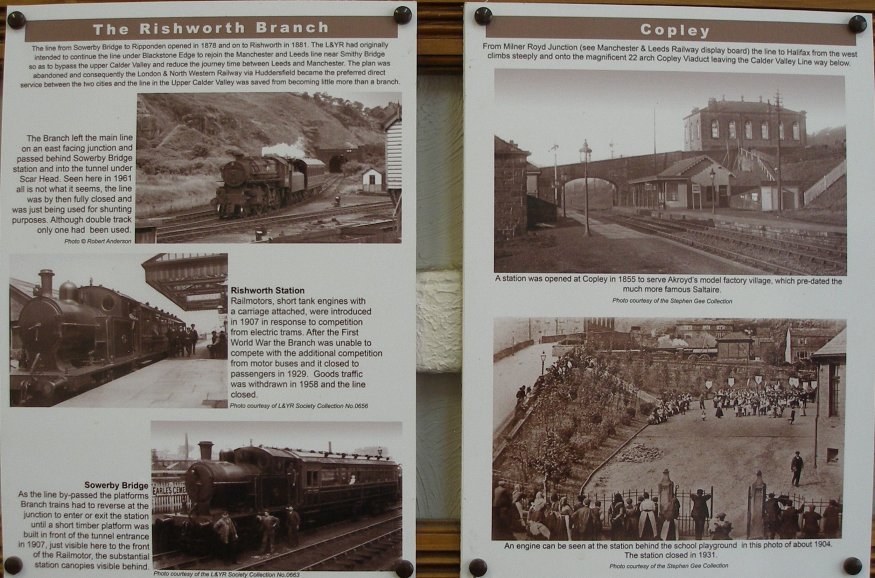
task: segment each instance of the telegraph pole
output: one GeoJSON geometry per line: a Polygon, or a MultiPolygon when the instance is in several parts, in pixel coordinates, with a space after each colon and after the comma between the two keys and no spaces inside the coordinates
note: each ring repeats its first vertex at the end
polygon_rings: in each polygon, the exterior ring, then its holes
{"type": "Polygon", "coordinates": [[[780,91],[776,91],[775,103],[777,114],[777,165],[776,170],[777,184],[779,199],[779,210],[781,213],[784,209],[784,202],[783,198],[781,156],[782,151],[781,146],[781,142],[783,137],[782,133],[781,116],[781,98],[780,91]]]}

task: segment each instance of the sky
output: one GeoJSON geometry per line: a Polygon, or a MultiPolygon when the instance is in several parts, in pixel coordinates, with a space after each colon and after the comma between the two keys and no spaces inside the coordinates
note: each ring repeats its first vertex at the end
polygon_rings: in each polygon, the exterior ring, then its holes
{"type": "Polygon", "coordinates": [[[559,147],[556,155],[558,164],[580,162],[584,138],[592,151],[591,160],[611,159],[611,142],[615,157],[651,154],[654,149],[654,121],[655,117],[657,153],[683,149],[683,120],[694,108],[707,106],[709,98],[754,101],[772,99],[779,90],[785,107],[795,111],[807,111],[807,131],[812,134],[823,128],[846,126],[844,83],[843,76],[624,71],[497,69],[495,73],[495,135],[506,140],[513,140],[524,150],[531,152],[529,161],[539,166],[553,165],[554,153],[549,150],[556,143],[559,147]]]}
{"type": "Polygon", "coordinates": [[[146,283],[144,270],[141,264],[157,254],[144,252],[132,254],[113,254],[89,255],[68,254],[52,255],[13,255],[10,259],[10,276],[25,281],[39,284],[39,273],[40,269],[51,269],[55,274],[51,283],[55,291],[65,281],[71,281],[78,286],[88,285],[92,279],[94,284],[113,289],[141,302],[147,302],[152,306],[162,309],[177,316],[188,324],[194,323],[200,332],[210,331],[215,328],[221,328],[222,324],[217,312],[209,311],[185,312],[146,283]]]}
{"type": "Polygon", "coordinates": [[[154,421],[152,425],[152,447],[157,450],[174,451],[184,444],[185,434],[189,436],[189,444],[196,446],[199,441],[212,441],[214,460],[220,450],[236,448],[252,444],[258,446],[298,448],[308,450],[327,450],[330,440],[333,452],[352,452],[360,448],[379,446],[387,448],[389,457],[397,462],[396,452],[400,454],[402,429],[400,422],[324,422],[282,421],[235,422],[195,421],[188,422],[174,421],[154,421]]]}

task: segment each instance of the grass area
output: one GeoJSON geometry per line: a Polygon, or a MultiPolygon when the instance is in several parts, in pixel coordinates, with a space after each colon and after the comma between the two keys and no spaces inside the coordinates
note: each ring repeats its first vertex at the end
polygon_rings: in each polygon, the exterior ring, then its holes
{"type": "Polygon", "coordinates": [[[218,184],[215,178],[205,175],[148,175],[138,174],[136,189],[136,218],[147,218],[160,216],[197,208],[209,208],[211,199],[215,198],[215,192],[218,184]]]}

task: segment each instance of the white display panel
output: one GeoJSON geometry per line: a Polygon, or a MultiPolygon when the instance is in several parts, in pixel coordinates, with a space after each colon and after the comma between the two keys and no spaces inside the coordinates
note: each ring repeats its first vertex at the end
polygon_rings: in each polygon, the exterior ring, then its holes
{"type": "Polygon", "coordinates": [[[2,383],[4,556],[19,558],[28,576],[116,574],[189,576],[216,571],[270,571],[286,577],[324,572],[391,572],[399,561],[415,559],[415,197],[416,6],[373,2],[253,3],[210,2],[9,7],[27,20],[22,28],[9,27],[6,39],[2,169],[2,272],[9,285],[2,344],[11,361],[2,383]],[[351,556],[352,550],[377,540],[370,558],[351,556]],[[225,510],[234,524],[219,522],[225,510]]]}
{"type": "Polygon", "coordinates": [[[846,559],[867,560],[870,539],[873,373],[865,347],[873,319],[864,304],[871,275],[868,184],[872,178],[873,117],[871,33],[850,30],[849,14],[655,7],[471,4],[465,11],[465,269],[462,572],[480,558],[493,576],[618,576],[641,570],[663,576],[707,571],[711,575],[841,576],[846,559]]]}

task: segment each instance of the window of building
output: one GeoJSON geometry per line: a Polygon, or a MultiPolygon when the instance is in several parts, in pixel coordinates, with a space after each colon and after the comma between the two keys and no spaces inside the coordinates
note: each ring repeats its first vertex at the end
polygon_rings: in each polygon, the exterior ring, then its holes
{"type": "Polygon", "coordinates": [[[840,383],[839,366],[834,364],[830,364],[829,367],[828,400],[828,416],[833,417],[839,415],[839,403],[840,383]]]}
{"type": "Polygon", "coordinates": [[[729,136],[730,139],[736,139],[736,124],[734,120],[730,121],[728,126],[729,136]]]}
{"type": "Polygon", "coordinates": [[[711,135],[712,139],[718,139],[720,135],[719,122],[717,119],[711,120],[711,135]]]}
{"type": "Polygon", "coordinates": [[[800,136],[800,126],[798,122],[794,122],[792,125],[792,137],[794,141],[799,141],[801,137],[800,136]]]}
{"type": "Polygon", "coordinates": [[[765,140],[769,139],[769,127],[768,122],[764,121],[762,122],[761,123],[761,137],[764,141],[765,140]]]}
{"type": "Polygon", "coordinates": [[[839,458],[839,450],[836,448],[827,448],[826,459],[827,463],[837,463],[839,458]]]}
{"type": "Polygon", "coordinates": [[[669,201],[676,201],[678,200],[678,196],[677,191],[676,189],[671,189],[666,192],[668,202],[669,201]]]}
{"type": "Polygon", "coordinates": [[[745,134],[745,138],[748,139],[752,139],[753,137],[752,129],[752,125],[751,121],[745,121],[745,128],[744,126],[745,134]]]}
{"type": "Polygon", "coordinates": [[[779,139],[784,141],[785,137],[784,126],[783,122],[780,122],[778,126],[779,135],[779,139]]]}

